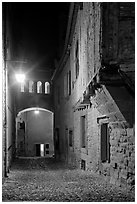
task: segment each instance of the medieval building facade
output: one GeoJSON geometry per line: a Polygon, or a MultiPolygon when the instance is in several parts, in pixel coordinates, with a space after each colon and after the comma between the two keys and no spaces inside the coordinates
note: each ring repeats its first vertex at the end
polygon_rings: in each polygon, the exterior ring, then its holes
{"type": "MultiPolygon", "coordinates": [[[[135,67],[134,56],[135,52],[134,48],[135,40],[135,4],[132,2],[82,2],[78,3],[70,3],[70,8],[64,50],[59,61],[55,63],[56,68],[54,73],[42,70],[34,70],[28,74],[27,79],[24,86],[19,87],[15,81],[15,74],[18,69],[19,65],[26,67],[26,74],[28,69],[27,64],[23,64],[16,60],[16,51],[12,33],[12,13],[9,6],[3,12],[3,35],[2,57],[3,65],[2,69],[3,79],[3,86],[2,90],[3,94],[2,101],[3,107],[2,130],[3,146],[2,167],[3,177],[7,176],[13,159],[18,151],[18,144],[21,138],[16,139],[18,130],[22,132],[22,127],[17,125],[20,119],[26,123],[24,110],[35,108],[40,108],[52,113],[52,122],[54,127],[51,131],[54,139],[54,147],[52,147],[52,156],[55,152],[55,158],[63,160],[69,164],[85,170],[92,171],[105,176],[111,183],[119,185],[134,185],[135,179],[135,94],[134,86],[135,82],[135,67]],[[22,118],[19,118],[19,114],[23,112],[22,118]]],[[[33,151],[30,146],[31,155],[36,156],[44,153],[35,151],[44,145],[50,144],[50,141],[44,142],[42,137],[40,141],[34,140],[33,151]]],[[[48,117],[44,115],[42,118],[43,123],[46,123],[43,118],[48,117]]],[[[35,130],[34,128],[30,135],[31,136],[35,130]]]]}
{"type": "Polygon", "coordinates": [[[135,167],[134,112],[134,47],[135,40],[134,37],[134,3],[109,3],[86,2],[84,3],[72,3],[71,5],[67,32],[66,37],[66,42],[63,55],[52,78],[54,89],[54,102],[55,124],[55,155],[69,163],[83,169],[96,172],[105,176],[111,183],[119,185],[134,184],[135,167]]]}

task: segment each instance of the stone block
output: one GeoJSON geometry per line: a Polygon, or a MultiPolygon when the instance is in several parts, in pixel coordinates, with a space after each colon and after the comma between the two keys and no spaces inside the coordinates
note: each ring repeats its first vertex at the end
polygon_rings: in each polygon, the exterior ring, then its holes
{"type": "Polygon", "coordinates": [[[115,170],[113,175],[116,180],[118,179],[119,175],[119,174],[118,170],[115,170]]]}
{"type": "Polygon", "coordinates": [[[135,168],[128,167],[128,174],[131,174],[135,175],[135,168]]]}
{"type": "Polygon", "coordinates": [[[121,184],[125,187],[127,186],[127,179],[126,179],[122,177],[120,177],[119,180],[121,184]]]}
{"type": "Polygon", "coordinates": [[[120,147],[124,149],[127,149],[128,147],[128,143],[123,141],[124,142],[120,143],[120,147]]]}
{"type": "Polygon", "coordinates": [[[126,129],[121,128],[120,131],[120,135],[126,136],[127,134],[127,133],[126,129]]]}
{"type": "Polygon", "coordinates": [[[133,151],[131,154],[131,158],[135,158],[135,153],[133,151]]]}
{"type": "Polygon", "coordinates": [[[110,143],[110,145],[115,146],[118,144],[117,141],[118,140],[111,140],[110,143]]]}
{"type": "Polygon", "coordinates": [[[127,135],[133,137],[134,133],[133,128],[127,128],[127,135]]]}
{"type": "Polygon", "coordinates": [[[133,177],[129,177],[127,180],[127,184],[130,185],[135,185],[135,178],[133,177]]]}
{"type": "Polygon", "coordinates": [[[125,179],[127,179],[128,173],[126,169],[121,169],[120,173],[119,174],[120,179],[121,177],[125,179]]]}
{"type": "Polygon", "coordinates": [[[110,178],[110,183],[115,185],[116,183],[116,179],[113,177],[110,178]]]}
{"type": "Polygon", "coordinates": [[[129,168],[134,169],[135,167],[135,162],[129,161],[128,166],[129,168]]]}
{"type": "Polygon", "coordinates": [[[128,163],[129,161],[127,157],[125,157],[124,160],[124,165],[127,166],[128,166],[128,163]]]}
{"type": "Polygon", "coordinates": [[[123,141],[124,143],[128,141],[128,139],[125,135],[123,138],[123,141]]]}
{"type": "Polygon", "coordinates": [[[116,183],[115,184],[120,187],[121,185],[120,179],[116,180],[116,183]]]}

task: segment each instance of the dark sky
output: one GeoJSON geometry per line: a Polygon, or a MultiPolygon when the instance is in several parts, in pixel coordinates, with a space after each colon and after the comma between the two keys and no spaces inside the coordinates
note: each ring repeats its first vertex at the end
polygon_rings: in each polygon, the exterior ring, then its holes
{"type": "Polygon", "coordinates": [[[36,63],[40,67],[45,67],[54,68],[54,60],[55,56],[59,54],[59,46],[62,42],[58,40],[65,37],[64,33],[60,34],[61,30],[65,30],[67,25],[69,7],[69,3],[65,2],[15,2],[17,3],[12,2],[11,5],[13,18],[12,29],[13,29],[14,43],[17,55],[16,57],[21,59],[26,59],[33,64],[36,63]]]}

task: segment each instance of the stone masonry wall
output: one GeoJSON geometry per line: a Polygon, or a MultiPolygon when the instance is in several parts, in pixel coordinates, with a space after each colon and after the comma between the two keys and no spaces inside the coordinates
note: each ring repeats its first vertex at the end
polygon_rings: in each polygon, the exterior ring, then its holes
{"type": "MultiPolygon", "coordinates": [[[[125,86],[102,86],[102,89],[98,90],[95,95],[91,99],[91,105],[85,106],[80,103],[83,91],[91,78],[92,78],[97,69],[101,67],[100,56],[101,56],[100,49],[100,31],[104,28],[95,28],[95,22],[97,22],[100,27],[100,4],[84,3],[83,6],[83,10],[79,10],[74,36],[70,51],[70,57],[65,66],[62,72],[55,83],[55,87],[60,86],[61,88],[60,104],[55,111],[55,122],[61,129],[60,135],[61,145],[60,143],[62,157],[67,159],[69,163],[81,168],[82,161],[85,161],[85,169],[88,170],[100,173],[106,177],[111,183],[119,185],[126,184],[134,185],[135,176],[135,156],[134,127],[134,107],[134,100],[125,86]],[[100,125],[97,120],[102,117],[107,117],[110,136],[110,162],[101,163],[101,136],[100,125]],[[73,82],[71,95],[64,99],[64,84],[63,80],[68,70],[72,70],[73,77],[72,75],[73,82]],[[80,118],[82,115],[86,115],[86,147],[81,149],[81,131],[80,118]],[[79,57],[79,75],[76,81],[75,79],[75,57],[74,57],[76,41],[77,37],[79,40],[79,50],[80,48],[79,57]],[[68,135],[65,131],[66,128],[73,128],[73,147],[68,147],[68,135]],[[90,56],[92,56],[92,60],[90,60],[90,56]],[[98,55],[95,55],[96,51],[98,55]],[[88,30],[88,37],[87,33],[88,30]]],[[[109,27],[104,27],[109,29],[109,44],[107,49],[111,49],[108,61],[116,61],[118,56],[117,43],[118,26],[114,31],[115,25],[110,23],[109,27]]],[[[114,23],[118,21],[117,12],[113,10],[119,5],[115,3],[107,6],[116,15],[113,15],[115,19],[114,23]]],[[[106,60],[108,50],[102,49],[104,59],[106,60]]],[[[123,55],[121,58],[121,63],[125,63],[123,55]]],[[[107,35],[105,35],[103,43],[105,43],[107,39],[107,35]]],[[[110,21],[112,21],[112,15],[110,15],[110,21]]],[[[123,33],[126,32],[124,27],[123,33]]],[[[132,61],[128,63],[132,63],[132,61]]],[[[126,66],[127,70],[128,66],[126,66]]]]}
{"type": "Polygon", "coordinates": [[[110,178],[110,182],[115,184],[115,183],[120,185],[121,184],[128,185],[126,184],[134,185],[135,183],[135,143],[134,132],[133,128],[129,128],[126,123],[111,123],[109,124],[110,130],[110,135],[111,155],[111,159],[110,178]]]}

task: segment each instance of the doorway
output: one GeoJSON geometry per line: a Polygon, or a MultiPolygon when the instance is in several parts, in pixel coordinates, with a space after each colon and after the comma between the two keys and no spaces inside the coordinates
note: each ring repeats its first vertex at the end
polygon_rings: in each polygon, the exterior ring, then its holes
{"type": "Polygon", "coordinates": [[[36,156],[40,156],[40,144],[36,144],[36,156]]]}
{"type": "Polygon", "coordinates": [[[44,157],[45,156],[44,153],[44,144],[35,144],[36,146],[36,156],[40,157],[44,157]]]}

